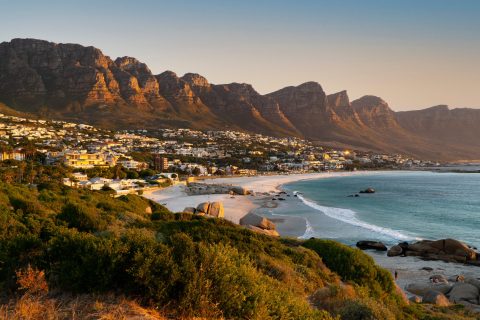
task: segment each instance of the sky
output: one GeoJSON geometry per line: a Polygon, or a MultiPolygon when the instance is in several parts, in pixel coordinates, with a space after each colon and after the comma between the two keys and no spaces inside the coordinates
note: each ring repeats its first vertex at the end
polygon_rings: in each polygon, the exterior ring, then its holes
{"type": "Polygon", "coordinates": [[[272,0],[190,0],[138,0],[134,1],[112,0],[55,1],[51,0],[13,1],[0,0],[0,43],[15,38],[35,38],[60,43],[76,43],[95,46],[114,59],[119,56],[132,56],[147,64],[155,75],[169,69],[180,75],[189,72],[200,73],[212,83],[244,82],[252,84],[257,91],[263,94],[285,87],[311,81],[319,82],[328,94],[347,89],[351,100],[369,94],[382,97],[395,110],[417,109],[443,104],[453,107],[480,107],[480,0],[298,0],[294,1],[272,0]]]}

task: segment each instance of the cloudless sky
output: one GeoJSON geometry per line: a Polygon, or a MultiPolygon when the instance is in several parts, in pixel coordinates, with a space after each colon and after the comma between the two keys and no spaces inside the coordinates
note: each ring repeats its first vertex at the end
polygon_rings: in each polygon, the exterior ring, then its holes
{"type": "Polygon", "coordinates": [[[181,75],[187,72],[195,72],[204,76],[212,83],[247,82],[252,84],[261,94],[308,81],[318,81],[328,94],[346,89],[352,100],[366,94],[381,96],[395,110],[417,109],[445,103],[453,107],[480,107],[480,0],[298,0],[294,1],[272,0],[173,0],[169,1],[155,0],[118,1],[108,0],[56,1],[52,0],[10,1],[0,0],[0,42],[18,38],[33,38],[95,46],[114,59],[119,56],[132,56],[147,64],[155,75],[169,69],[181,75]]]}

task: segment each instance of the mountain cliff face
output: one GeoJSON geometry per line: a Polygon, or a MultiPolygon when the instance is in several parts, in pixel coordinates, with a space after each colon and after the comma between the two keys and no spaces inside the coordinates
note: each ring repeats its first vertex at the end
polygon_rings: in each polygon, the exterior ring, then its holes
{"type": "Polygon", "coordinates": [[[480,109],[475,109],[461,108],[450,110],[448,106],[443,105],[422,110],[399,112],[396,113],[396,118],[398,122],[402,127],[416,135],[434,141],[466,150],[459,152],[465,156],[461,159],[479,159],[478,157],[480,130],[480,109]]]}
{"type": "Polygon", "coordinates": [[[390,109],[387,103],[380,98],[375,96],[364,96],[352,102],[352,106],[353,110],[357,113],[360,119],[364,124],[373,129],[380,130],[398,128],[399,126],[395,118],[395,112],[390,109]]]}
{"type": "Polygon", "coordinates": [[[319,83],[311,82],[284,88],[266,95],[259,94],[251,85],[242,83],[212,84],[200,74],[188,73],[180,77],[169,70],[155,76],[145,64],[132,57],[121,57],[113,60],[98,49],[74,44],[59,44],[33,39],[16,39],[0,44],[0,102],[17,111],[31,113],[49,118],[88,122],[110,128],[138,128],[183,127],[213,130],[243,130],[281,136],[299,136],[327,144],[389,152],[395,152],[433,159],[480,159],[480,110],[468,109],[449,110],[446,105],[418,111],[394,112],[380,97],[366,96],[351,102],[346,91],[327,95],[319,83]]]}
{"type": "Polygon", "coordinates": [[[114,65],[113,61],[103,55],[98,49],[70,44],[54,44],[44,41],[24,39],[16,39],[8,43],[0,43],[0,95],[3,100],[15,106],[30,104],[34,107],[41,104],[47,104],[53,107],[66,107],[80,101],[87,105],[95,102],[110,103],[116,103],[120,101],[120,91],[119,84],[114,77],[110,66],[114,65]]]}
{"type": "Polygon", "coordinates": [[[307,137],[315,137],[319,135],[321,130],[325,127],[328,122],[326,115],[327,107],[327,102],[326,95],[322,88],[318,83],[312,82],[307,82],[295,87],[287,87],[267,95],[266,96],[271,99],[278,102],[279,109],[302,134],[307,137]]]}

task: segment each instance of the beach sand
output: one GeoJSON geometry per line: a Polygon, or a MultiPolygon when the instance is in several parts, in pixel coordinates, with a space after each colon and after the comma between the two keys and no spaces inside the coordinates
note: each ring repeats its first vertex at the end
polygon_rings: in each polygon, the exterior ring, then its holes
{"type": "Polygon", "coordinates": [[[187,207],[196,207],[203,202],[213,202],[219,201],[223,203],[225,211],[225,219],[238,224],[240,219],[250,211],[256,208],[256,206],[249,198],[249,196],[232,196],[225,194],[197,195],[189,196],[185,191],[185,185],[176,185],[165,189],[149,192],[145,192],[143,196],[154,201],[166,206],[171,212],[181,212],[187,207]]]}
{"type": "MultiPolygon", "coordinates": [[[[215,184],[223,184],[243,187],[248,190],[252,190],[255,194],[254,196],[232,196],[224,194],[202,195],[189,196],[185,191],[185,186],[180,184],[163,189],[154,191],[146,191],[143,196],[164,205],[170,210],[174,212],[178,212],[182,211],[187,207],[194,207],[203,202],[222,201],[225,209],[225,219],[238,224],[241,218],[256,208],[262,207],[270,197],[258,193],[273,192],[279,192],[279,186],[283,184],[296,181],[350,175],[359,173],[338,172],[330,173],[326,172],[324,173],[278,175],[243,177],[231,177],[207,179],[199,181],[200,183],[215,184]]],[[[294,227],[298,230],[298,223],[302,224],[305,229],[305,220],[293,219],[298,220],[294,227]]]]}

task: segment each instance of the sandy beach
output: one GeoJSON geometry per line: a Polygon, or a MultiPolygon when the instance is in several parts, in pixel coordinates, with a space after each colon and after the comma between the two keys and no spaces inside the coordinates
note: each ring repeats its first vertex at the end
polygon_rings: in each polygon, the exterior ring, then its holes
{"type": "Polygon", "coordinates": [[[256,207],[252,200],[247,196],[231,196],[227,194],[195,195],[189,195],[185,192],[186,186],[179,184],[161,190],[145,192],[143,196],[163,205],[173,212],[181,212],[187,207],[197,207],[197,205],[203,202],[208,202],[219,201],[223,203],[225,210],[225,219],[238,224],[241,218],[256,207]]]}
{"type": "MultiPolygon", "coordinates": [[[[360,174],[365,174],[365,172],[326,172],[324,173],[294,174],[286,175],[257,176],[247,177],[231,177],[207,179],[198,182],[212,184],[222,184],[242,187],[248,190],[253,191],[254,195],[244,196],[232,196],[225,194],[197,195],[190,196],[185,191],[185,186],[180,184],[176,185],[160,190],[145,192],[143,196],[164,205],[170,210],[177,213],[187,207],[195,207],[202,202],[213,201],[219,201],[223,202],[225,210],[225,219],[238,224],[241,218],[253,210],[262,206],[269,205],[265,203],[267,197],[259,193],[278,192],[280,185],[296,181],[360,174]]],[[[303,226],[305,226],[304,220],[302,220],[303,226]]]]}

